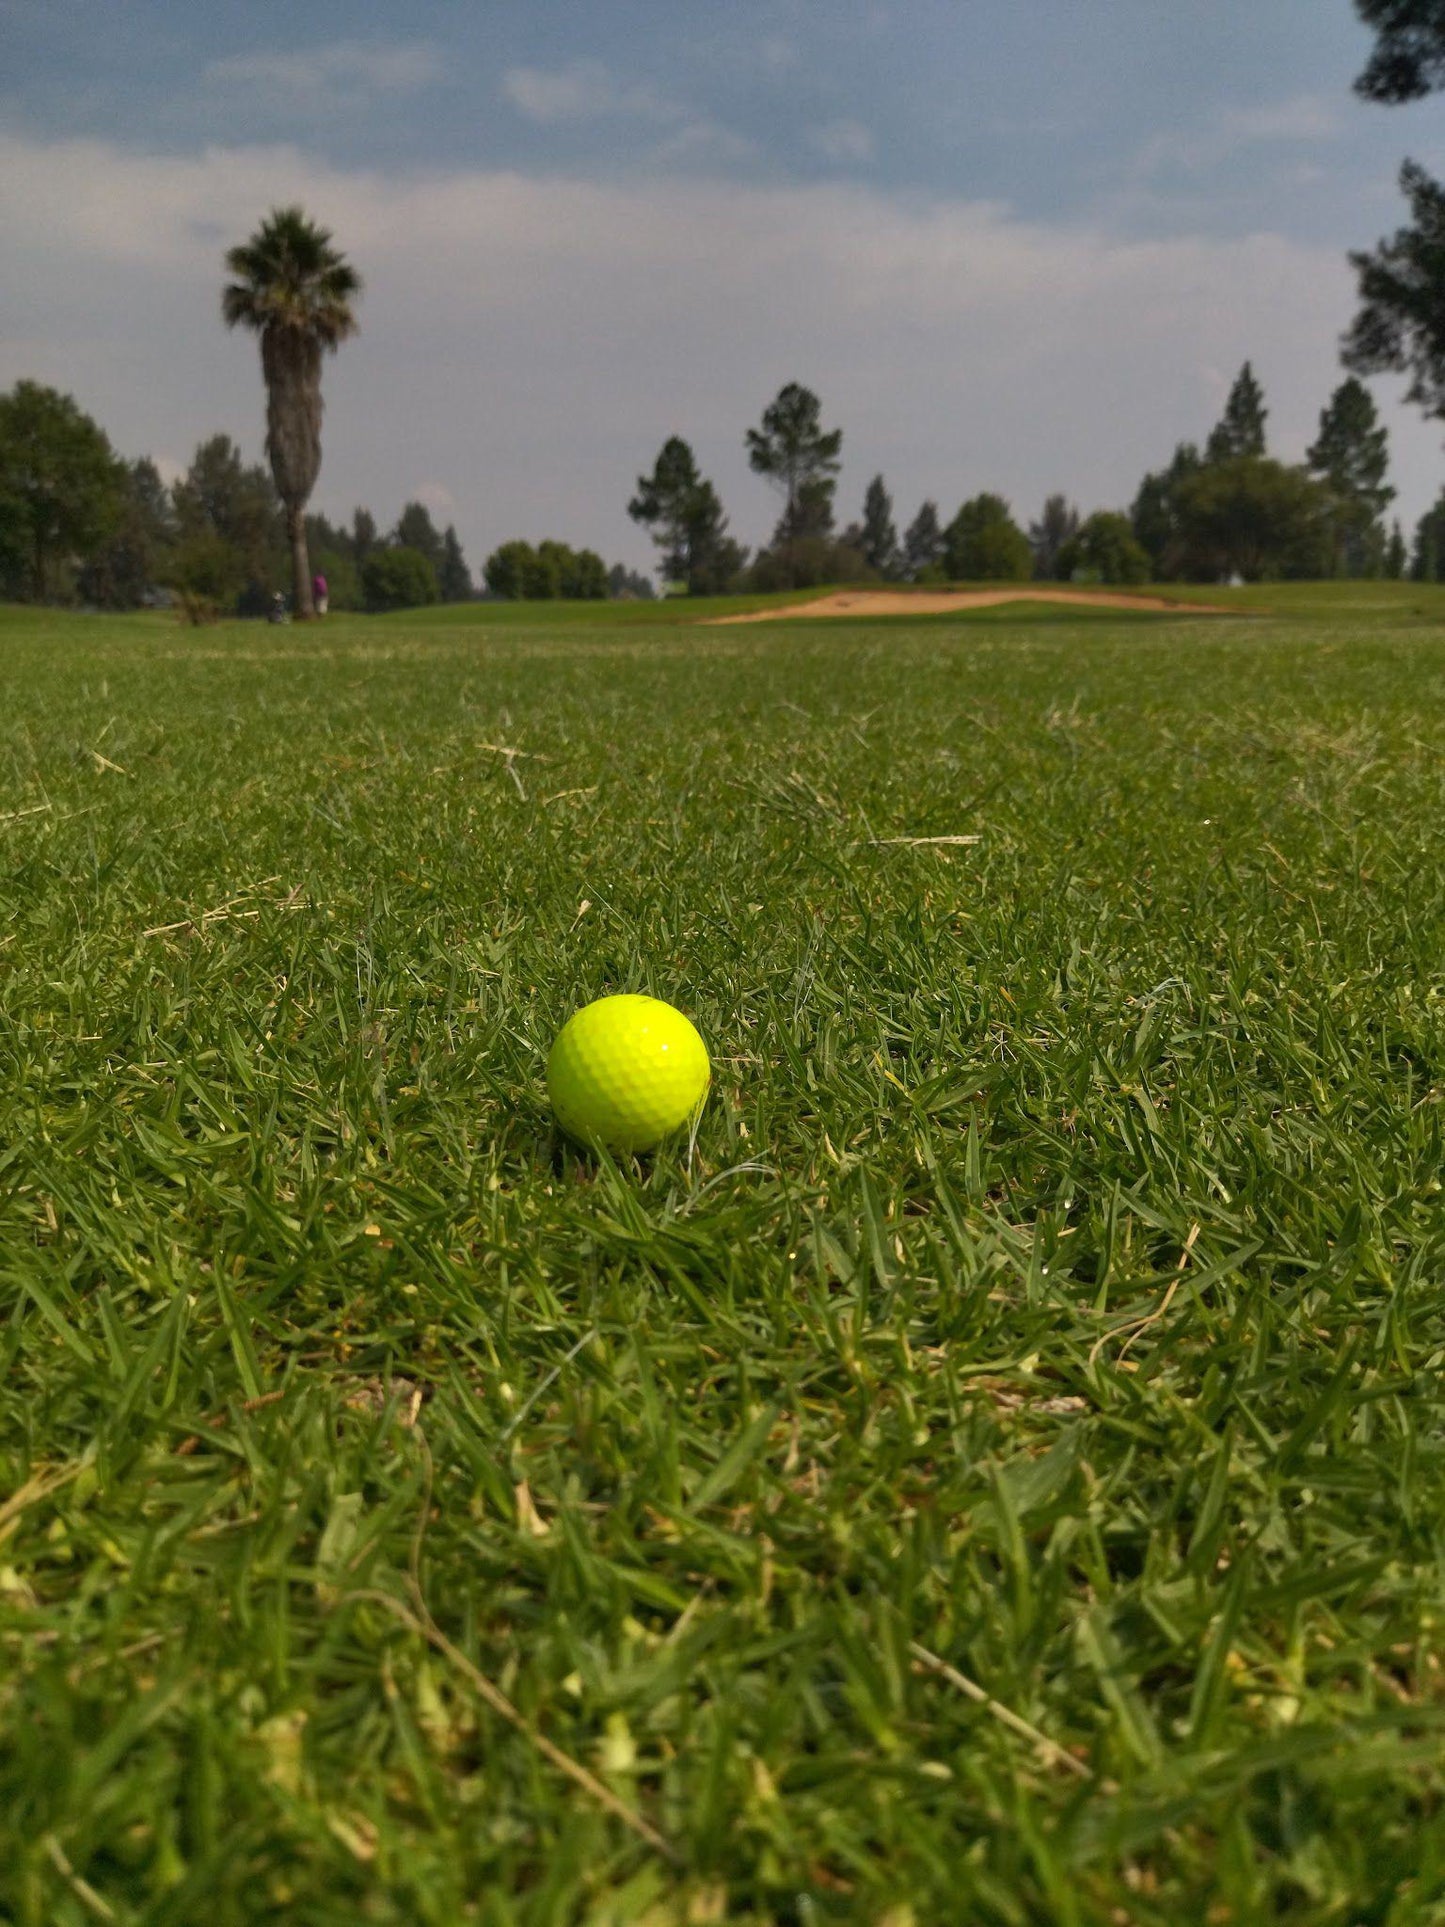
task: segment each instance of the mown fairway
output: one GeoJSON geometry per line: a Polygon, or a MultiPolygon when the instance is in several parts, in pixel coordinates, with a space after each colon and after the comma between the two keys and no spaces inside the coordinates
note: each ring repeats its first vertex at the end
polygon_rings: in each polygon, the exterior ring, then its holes
{"type": "Polygon", "coordinates": [[[188,632],[166,620],[0,615],[0,1054],[0,1918],[17,1923],[768,1923],[1439,1922],[1445,1902],[1445,1393],[1441,1097],[1445,1087],[1445,598],[1363,584],[1348,599],[1259,591],[1280,619],[1053,618],[693,629],[656,610],[507,612],[188,632]],[[632,987],[679,1002],[713,1045],[715,1089],[696,1141],[634,1168],[602,1168],[553,1139],[541,1079],[546,1044],[578,1001],[632,987]],[[569,1778],[559,1748],[626,1812],[569,1778]]]}

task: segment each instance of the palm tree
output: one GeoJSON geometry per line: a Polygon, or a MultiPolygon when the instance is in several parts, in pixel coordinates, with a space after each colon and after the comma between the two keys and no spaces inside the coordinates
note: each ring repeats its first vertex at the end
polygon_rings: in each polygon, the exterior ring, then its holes
{"type": "Polygon", "coordinates": [[[358,329],[351,303],[361,293],[361,277],[331,244],[331,232],[310,221],[299,206],[273,209],[248,242],[227,252],[226,269],[237,278],[223,288],[222,313],[227,327],[245,325],[260,335],[263,374],[267,389],[267,452],[277,490],[284,504],[293,564],[295,614],[304,620],[315,615],[303,513],[320,469],[321,358],[358,329]]]}

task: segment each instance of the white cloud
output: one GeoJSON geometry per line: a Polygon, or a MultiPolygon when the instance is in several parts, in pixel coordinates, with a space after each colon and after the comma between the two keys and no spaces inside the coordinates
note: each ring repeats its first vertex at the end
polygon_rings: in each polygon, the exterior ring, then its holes
{"type": "Polygon", "coordinates": [[[502,92],[525,117],[543,125],[610,118],[626,118],[666,125],[686,119],[686,111],[645,85],[621,82],[601,63],[586,61],[555,70],[526,67],[511,68],[502,76],[502,92]]]}
{"type": "Polygon", "coordinates": [[[1341,118],[1335,101],[1318,96],[1300,96],[1250,108],[1229,109],[1222,118],[1223,131],[1242,142],[1311,141],[1330,139],[1340,130],[1341,118]]]}
{"type": "Polygon", "coordinates": [[[562,69],[513,68],[502,76],[502,92],[523,115],[543,126],[602,121],[630,121],[647,129],[654,136],[643,157],[654,163],[685,162],[695,166],[727,167],[754,157],[755,144],[708,117],[693,116],[682,103],[663,97],[645,84],[619,82],[607,67],[595,62],[579,62],[562,69]]]}
{"type": "Polygon", "coordinates": [[[809,129],[810,143],[827,159],[838,164],[863,163],[872,159],[875,152],[875,142],[872,132],[859,121],[847,119],[836,119],[809,129]]]}
{"type": "Polygon", "coordinates": [[[1317,96],[1298,96],[1247,108],[1229,107],[1204,127],[1171,129],[1153,135],[1133,159],[1129,171],[1134,179],[1145,179],[1164,169],[1203,170],[1256,147],[1319,144],[1333,139],[1341,129],[1340,115],[1334,102],[1317,96]]]}
{"type": "Polygon", "coordinates": [[[385,45],[346,41],[295,50],[229,56],[208,64],[202,78],[215,85],[279,96],[291,107],[301,100],[334,102],[378,95],[416,94],[442,77],[445,66],[437,49],[426,43],[385,45]]]}
{"type": "Polygon", "coordinates": [[[660,142],[652,153],[655,161],[680,160],[699,165],[731,166],[753,158],[757,151],[754,143],[710,119],[688,121],[660,142]]]}
{"type": "MultiPolygon", "coordinates": [[[[742,433],[785,380],[807,381],[845,433],[841,510],[852,516],[868,476],[882,469],[906,518],[927,495],[947,509],[982,487],[999,489],[1025,514],[1057,487],[1089,507],[1121,504],[1181,438],[1201,439],[1217,416],[1222,385],[1248,356],[1267,389],[1272,445],[1294,460],[1314,436],[1319,410],[1339,378],[1336,338],[1353,311],[1353,277],[1337,250],[1271,236],[1131,240],[1094,227],[1030,223],[988,203],[903,201],[842,181],[785,187],[665,175],[611,184],[480,171],[398,177],[340,170],[284,146],[143,157],[97,142],[44,142],[0,137],[0,245],[9,289],[24,289],[24,320],[0,335],[0,388],[26,374],[74,392],[125,453],[190,451],[205,433],[224,428],[259,458],[264,408],[254,343],[223,331],[218,312],[222,252],[276,202],[298,200],[328,226],[367,278],[360,336],[326,364],[325,459],[316,505],[335,516],[364,501],[387,526],[421,476],[440,484],[472,561],[509,536],[560,536],[642,564],[647,545],[624,511],[630,488],[670,432],[690,438],[746,541],[765,536],[776,509],[742,452],[742,433]]],[[[1404,511],[1418,515],[1438,488],[1439,430],[1392,404],[1383,390],[1404,511]]]]}

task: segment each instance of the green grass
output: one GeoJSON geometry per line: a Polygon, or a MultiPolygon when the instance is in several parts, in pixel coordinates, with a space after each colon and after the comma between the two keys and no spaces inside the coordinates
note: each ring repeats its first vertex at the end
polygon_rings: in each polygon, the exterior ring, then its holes
{"type": "Polygon", "coordinates": [[[1441,1101],[1445,1088],[1445,595],[1364,584],[1350,591],[1257,590],[1248,619],[687,626],[680,611],[479,611],[279,629],[3,612],[0,736],[0,1918],[16,1927],[263,1922],[561,1923],[1428,1923],[1445,1919],[1445,1261],[1441,1101]],[[616,1168],[556,1142],[541,1080],[546,1044],[579,1000],[631,987],[678,1001],[711,1041],[716,1083],[695,1144],[616,1168]]]}

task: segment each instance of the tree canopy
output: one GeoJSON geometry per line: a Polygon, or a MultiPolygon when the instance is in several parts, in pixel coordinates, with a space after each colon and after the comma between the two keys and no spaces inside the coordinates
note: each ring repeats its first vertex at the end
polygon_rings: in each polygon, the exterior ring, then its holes
{"type": "Polygon", "coordinates": [[[1364,23],[1376,31],[1376,43],[1365,68],[1355,82],[1356,91],[1365,98],[1390,105],[1416,100],[1445,85],[1445,0],[1356,0],[1356,9],[1364,23]]]}
{"type": "Polygon", "coordinates": [[[1128,517],[1120,513],[1103,511],[1091,514],[1061,546],[1056,562],[1059,579],[1113,585],[1136,585],[1149,581],[1151,574],[1150,557],[1134,536],[1128,517]]]}
{"type": "Polygon", "coordinates": [[[1080,518],[1078,511],[1061,492],[1046,497],[1039,521],[1029,526],[1028,539],[1033,552],[1035,577],[1042,580],[1057,579],[1060,573],[1060,556],[1065,547],[1079,532],[1080,518]]]}
{"type": "Polygon", "coordinates": [[[11,569],[22,568],[25,586],[35,599],[43,600],[56,584],[58,569],[95,553],[118,519],[124,501],[125,473],[102,429],[68,395],[24,379],[0,399],[0,538],[11,556],[11,569]]]}
{"type": "Polygon", "coordinates": [[[745,562],[745,551],[727,535],[728,520],[714,485],[700,474],[691,446],[679,436],[672,436],[660,449],[651,475],[638,477],[635,495],[627,507],[631,519],[649,528],[660,556],[660,570],[664,581],[685,582],[690,594],[718,593],[729,587],[745,562]]]}
{"type": "Polygon", "coordinates": [[[362,570],[362,584],[366,610],[374,613],[433,604],[439,600],[439,589],[435,570],[429,559],[419,551],[405,546],[389,546],[373,551],[362,570]]]}
{"type": "Polygon", "coordinates": [[[1356,374],[1395,372],[1409,375],[1407,398],[1431,418],[1445,417],[1445,190],[1418,164],[1408,160],[1401,169],[1400,184],[1409,205],[1411,221],[1371,252],[1353,252],[1349,258],[1357,274],[1361,308],[1343,342],[1343,363],[1356,374]]]}
{"type": "Polygon", "coordinates": [[[1247,456],[1205,465],[1179,483],[1175,496],[1184,574],[1196,580],[1225,579],[1237,574],[1246,581],[1319,576],[1328,572],[1330,499],[1327,492],[1303,471],[1266,458],[1247,456]]]}
{"type": "Polygon", "coordinates": [[[930,571],[941,567],[944,550],[944,539],[936,502],[925,499],[903,537],[903,559],[910,578],[916,580],[930,571]]]}
{"type": "Polygon", "coordinates": [[[891,498],[881,472],[869,484],[865,495],[859,545],[865,561],[877,574],[886,578],[900,573],[901,557],[891,498]]]}
{"type": "Polygon", "coordinates": [[[1372,395],[1353,375],[1338,387],[1321,415],[1319,433],[1306,455],[1307,468],[1327,487],[1333,500],[1332,541],[1336,573],[1352,577],[1378,573],[1383,564],[1385,539],[1382,517],[1396,491],[1384,480],[1388,469],[1388,435],[1378,416],[1372,395]]]}
{"type": "Polygon", "coordinates": [[[984,492],[963,503],[944,533],[944,564],[950,580],[1025,581],[1033,575],[1033,553],[1025,535],[1015,522],[1008,504],[1000,495],[984,492]]]}
{"type": "Polygon", "coordinates": [[[1221,419],[1209,436],[1205,451],[1205,460],[1212,463],[1232,461],[1244,457],[1263,457],[1266,453],[1265,423],[1268,412],[1264,404],[1262,388],[1255,377],[1250,363],[1246,360],[1231,389],[1221,419]]]}
{"type": "Polygon", "coordinates": [[[840,460],[842,430],[823,430],[819,397],[800,383],[787,383],[763,413],[759,427],[747,429],[745,443],[753,471],[766,477],[784,496],[784,507],[774,538],[774,546],[789,556],[797,543],[825,537],[832,529],[832,502],[840,460]]]}
{"type": "Polygon", "coordinates": [[[1198,449],[1192,442],[1177,445],[1169,464],[1162,470],[1144,475],[1130,510],[1130,522],[1135,537],[1149,556],[1153,576],[1166,579],[1175,575],[1182,563],[1182,536],[1178,502],[1179,491],[1186,480],[1203,466],[1198,449]]]}

